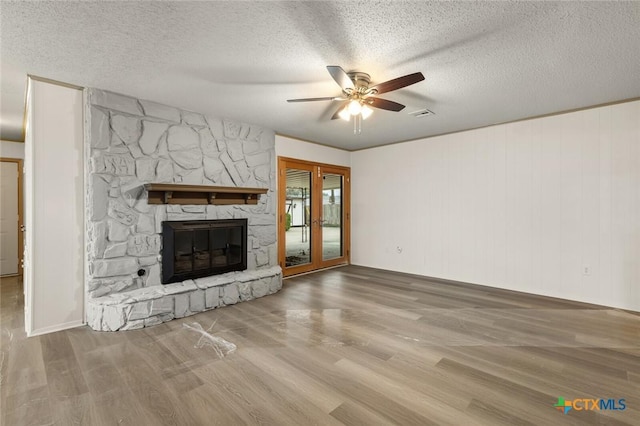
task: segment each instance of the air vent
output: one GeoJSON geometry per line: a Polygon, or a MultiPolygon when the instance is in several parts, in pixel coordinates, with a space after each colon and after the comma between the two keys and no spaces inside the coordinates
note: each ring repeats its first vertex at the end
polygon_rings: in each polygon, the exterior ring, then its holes
{"type": "Polygon", "coordinates": [[[435,113],[427,109],[423,109],[421,110],[420,110],[409,113],[409,115],[416,117],[422,117],[435,115],[435,113]]]}

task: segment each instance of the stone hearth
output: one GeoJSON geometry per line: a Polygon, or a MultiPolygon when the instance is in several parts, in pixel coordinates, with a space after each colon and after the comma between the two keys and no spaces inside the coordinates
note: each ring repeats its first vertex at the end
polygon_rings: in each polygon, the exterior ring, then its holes
{"type": "Polygon", "coordinates": [[[87,323],[96,330],[115,331],[142,327],[274,293],[282,287],[282,274],[277,262],[275,172],[275,135],[273,131],[225,119],[212,118],[168,106],[95,89],[87,89],[85,138],[89,164],[87,172],[87,323]],[[247,270],[162,286],[160,279],[162,222],[168,220],[203,220],[248,218],[247,270]],[[144,183],[168,183],[263,188],[268,190],[255,205],[149,205],[144,183]]]}
{"type": "Polygon", "coordinates": [[[204,311],[255,299],[277,292],[283,286],[280,266],[254,271],[234,272],[172,284],[138,289],[89,300],[88,309],[89,326],[95,330],[107,331],[130,330],[158,324],[177,318],[181,318],[204,311]]]}

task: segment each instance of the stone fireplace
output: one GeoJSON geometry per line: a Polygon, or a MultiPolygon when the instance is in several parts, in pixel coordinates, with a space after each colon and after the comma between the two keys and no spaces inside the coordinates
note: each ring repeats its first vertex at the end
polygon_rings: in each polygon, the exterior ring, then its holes
{"type": "Polygon", "coordinates": [[[86,180],[87,220],[87,322],[95,330],[109,331],[135,329],[274,293],[282,287],[282,276],[276,258],[275,132],[252,125],[208,117],[168,106],[95,89],[87,89],[85,139],[88,164],[86,180]],[[173,184],[265,189],[255,204],[150,204],[145,184],[173,184]],[[182,266],[191,261],[191,272],[168,271],[164,266],[167,254],[163,242],[163,233],[184,232],[185,224],[210,228],[199,236],[187,255],[186,243],[182,241],[182,266]],[[240,255],[242,267],[228,265],[216,270],[216,262],[229,261],[237,264],[236,233],[220,248],[211,241],[222,234],[214,223],[245,223],[245,247],[240,255]],[[174,282],[163,285],[164,274],[172,275],[174,282]],[[204,275],[193,271],[201,272],[205,262],[210,270],[204,275]],[[201,250],[206,243],[208,255],[201,250]]]}

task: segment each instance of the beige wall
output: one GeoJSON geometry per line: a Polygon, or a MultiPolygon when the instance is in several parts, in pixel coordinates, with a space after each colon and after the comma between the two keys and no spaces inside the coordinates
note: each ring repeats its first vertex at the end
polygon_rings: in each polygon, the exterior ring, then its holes
{"type": "Polygon", "coordinates": [[[342,166],[349,167],[351,163],[351,152],[300,140],[279,135],[276,135],[275,143],[277,156],[288,157],[303,160],[342,166]]]}
{"type": "Polygon", "coordinates": [[[18,142],[4,141],[0,141],[0,157],[24,159],[25,145],[24,143],[18,142]]]}
{"type": "Polygon", "coordinates": [[[352,153],[352,262],[357,264],[582,301],[640,311],[640,101],[636,101],[387,146],[352,153]]]}

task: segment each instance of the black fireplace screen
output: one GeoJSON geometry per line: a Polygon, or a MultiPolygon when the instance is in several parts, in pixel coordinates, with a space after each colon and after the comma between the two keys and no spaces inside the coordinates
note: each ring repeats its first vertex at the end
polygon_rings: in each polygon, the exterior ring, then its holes
{"type": "Polygon", "coordinates": [[[162,237],[163,241],[162,256],[162,283],[165,284],[238,270],[245,270],[247,266],[247,219],[231,219],[227,220],[173,221],[166,221],[162,223],[163,228],[162,237]]]}

